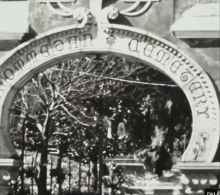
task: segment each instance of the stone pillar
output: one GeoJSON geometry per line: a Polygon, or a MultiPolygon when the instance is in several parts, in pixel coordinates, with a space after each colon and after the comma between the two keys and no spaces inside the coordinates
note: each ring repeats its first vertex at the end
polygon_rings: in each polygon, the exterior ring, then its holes
{"type": "MultiPolygon", "coordinates": [[[[28,33],[29,27],[29,23],[28,19],[29,13],[29,1],[12,1],[14,2],[6,1],[0,1],[0,27],[1,25],[0,34],[0,58],[6,54],[8,50],[9,51],[13,49],[18,45],[19,45],[20,41],[25,33],[28,33]],[[19,14],[13,14],[17,12],[19,14]]],[[[14,159],[18,157],[18,156],[14,148],[9,135],[7,132],[7,128],[3,127],[0,120],[0,195],[5,195],[6,191],[9,188],[8,181],[17,179],[17,174],[19,166],[19,161],[14,159]]]]}

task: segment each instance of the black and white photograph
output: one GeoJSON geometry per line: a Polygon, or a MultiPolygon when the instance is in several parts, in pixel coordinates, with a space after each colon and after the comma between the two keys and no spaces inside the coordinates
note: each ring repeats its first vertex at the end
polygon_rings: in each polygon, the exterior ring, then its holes
{"type": "Polygon", "coordinates": [[[0,0],[0,195],[218,195],[220,191],[220,38],[220,0],[0,0]]]}

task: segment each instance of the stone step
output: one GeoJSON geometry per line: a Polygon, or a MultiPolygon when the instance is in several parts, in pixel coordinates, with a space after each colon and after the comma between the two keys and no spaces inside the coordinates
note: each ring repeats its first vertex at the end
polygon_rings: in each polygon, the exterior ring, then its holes
{"type": "Polygon", "coordinates": [[[107,159],[110,161],[114,161],[116,164],[116,166],[122,166],[123,168],[123,175],[124,175],[126,179],[125,185],[128,184],[129,186],[124,187],[125,193],[126,194],[134,195],[134,194],[138,195],[149,194],[149,195],[154,194],[158,195],[162,194],[169,195],[182,195],[183,193],[183,186],[181,185],[180,178],[181,174],[179,170],[174,167],[174,169],[173,169],[168,172],[164,172],[164,174],[158,179],[156,179],[156,175],[150,171],[146,169],[143,163],[137,162],[133,159],[127,157],[125,158],[121,158],[107,159]]]}
{"type": "Polygon", "coordinates": [[[184,194],[184,190],[182,186],[175,186],[169,185],[171,186],[154,186],[140,187],[136,186],[130,187],[123,187],[125,191],[125,194],[131,195],[138,194],[142,195],[143,194],[152,195],[150,194],[155,195],[155,194],[158,195],[160,194],[165,195],[182,195],[184,194]]]}
{"type": "Polygon", "coordinates": [[[137,174],[140,173],[138,174],[142,174],[147,171],[146,170],[146,169],[144,165],[142,164],[144,163],[126,163],[128,162],[124,163],[123,162],[121,163],[117,163],[116,166],[122,166],[123,170],[123,172],[127,172],[128,174],[128,172],[137,174]]]}
{"type": "Polygon", "coordinates": [[[113,161],[117,163],[120,162],[136,162],[137,160],[136,161],[132,155],[127,155],[129,156],[116,156],[113,158],[108,158],[104,159],[104,162],[109,162],[113,161]]]}
{"type": "MultiPolygon", "coordinates": [[[[141,172],[143,175],[146,171],[147,173],[147,170],[144,164],[143,163],[131,162],[117,162],[116,160],[116,166],[122,166],[124,171],[135,172],[141,172]]],[[[181,172],[177,169],[173,169],[168,172],[166,172],[163,174],[167,177],[169,177],[173,176],[173,175],[178,177],[181,176],[181,172]]]]}
{"type": "Polygon", "coordinates": [[[107,160],[112,161],[116,163],[116,166],[122,166],[123,170],[123,174],[129,176],[127,177],[131,177],[131,180],[134,181],[134,182],[139,180],[141,184],[142,187],[145,187],[145,185],[154,182],[154,181],[164,183],[170,183],[168,184],[172,185],[172,183],[178,184],[180,183],[180,179],[181,173],[178,169],[175,168],[167,172],[165,170],[163,174],[158,180],[155,179],[156,175],[152,172],[146,169],[145,165],[142,163],[138,162],[130,157],[127,156],[126,158],[118,158],[120,157],[109,159],[107,160]]]}
{"type": "Polygon", "coordinates": [[[119,163],[135,163],[137,160],[129,158],[116,158],[118,159],[112,158],[107,158],[109,159],[104,159],[104,162],[109,163],[107,162],[112,162],[112,161],[116,163],[116,164],[119,163]]]}

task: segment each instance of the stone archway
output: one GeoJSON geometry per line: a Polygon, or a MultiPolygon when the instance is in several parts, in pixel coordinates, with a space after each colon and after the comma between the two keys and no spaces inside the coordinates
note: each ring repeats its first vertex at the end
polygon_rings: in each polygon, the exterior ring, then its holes
{"type": "Polygon", "coordinates": [[[216,92],[213,84],[209,77],[201,67],[170,43],[149,33],[136,29],[119,25],[115,25],[105,24],[100,30],[97,26],[77,25],[57,30],[38,37],[30,42],[22,44],[11,52],[0,64],[1,75],[0,80],[0,119],[1,135],[0,133],[1,150],[5,152],[0,154],[2,158],[7,158],[15,152],[8,133],[8,119],[9,109],[17,92],[35,74],[53,65],[54,61],[58,61],[65,57],[72,55],[91,53],[115,53],[134,58],[146,63],[159,70],[172,79],[184,92],[190,104],[193,117],[193,131],[191,139],[187,149],[183,155],[182,162],[212,162],[218,146],[219,138],[219,104],[216,92]]]}

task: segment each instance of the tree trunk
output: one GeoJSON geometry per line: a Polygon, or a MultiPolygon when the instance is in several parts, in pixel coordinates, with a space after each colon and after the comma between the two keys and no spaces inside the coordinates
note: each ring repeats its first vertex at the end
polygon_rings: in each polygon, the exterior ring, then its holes
{"type": "Polygon", "coordinates": [[[92,171],[94,178],[93,188],[96,193],[98,189],[98,161],[97,160],[99,159],[97,159],[91,163],[93,163],[92,171]]]}
{"type": "Polygon", "coordinates": [[[100,131],[99,138],[99,174],[98,172],[99,176],[98,178],[99,178],[98,184],[99,182],[99,193],[102,194],[102,181],[103,165],[103,129],[101,128],[99,128],[99,133],[100,131]]]}
{"type": "Polygon", "coordinates": [[[62,195],[62,182],[60,177],[63,177],[61,176],[62,172],[62,159],[63,157],[61,153],[60,156],[58,160],[57,168],[59,171],[58,180],[59,190],[58,188],[59,194],[60,195],[62,195]]]}
{"type": "Polygon", "coordinates": [[[47,160],[48,154],[48,137],[45,137],[47,138],[43,141],[41,154],[40,169],[39,180],[38,184],[39,182],[38,191],[38,195],[46,195],[47,193],[47,162],[48,158],[47,160]]]}

